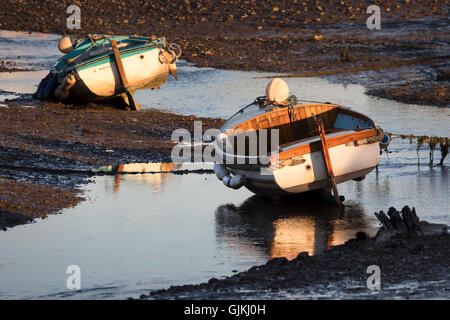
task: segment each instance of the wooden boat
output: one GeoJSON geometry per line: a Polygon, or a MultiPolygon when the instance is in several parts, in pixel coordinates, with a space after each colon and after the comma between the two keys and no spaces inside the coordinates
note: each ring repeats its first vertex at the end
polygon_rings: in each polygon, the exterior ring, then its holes
{"type": "Polygon", "coordinates": [[[127,36],[89,35],[87,38],[79,40],[72,44],[69,37],[65,37],[60,40],[59,47],[62,52],[66,53],[56,64],[47,77],[42,80],[35,95],[38,98],[54,98],[61,101],[70,99],[81,102],[92,102],[104,100],[119,96],[133,109],[137,109],[138,105],[134,102],[133,95],[134,90],[159,88],[167,79],[170,72],[176,78],[176,62],[182,51],[178,45],[167,43],[164,38],[127,36]]]}
{"type": "Polygon", "coordinates": [[[260,97],[252,104],[242,109],[226,121],[220,129],[221,133],[215,138],[214,145],[216,155],[215,172],[217,176],[226,186],[237,189],[243,186],[258,195],[277,196],[305,192],[314,190],[329,191],[333,185],[350,180],[361,180],[378,165],[380,154],[380,143],[385,144],[389,142],[388,136],[367,116],[336,104],[298,101],[294,105],[272,103],[265,97],[260,97]],[[324,132],[322,140],[317,122],[323,122],[324,132]],[[323,148],[323,139],[328,152],[329,161],[328,166],[323,148]],[[239,141],[245,141],[244,147],[239,148],[239,141]],[[272,144],[276,146],[272,150],[268,146],[272,144]],[[280,140],[274,144],[274,140],[280,140]]]}

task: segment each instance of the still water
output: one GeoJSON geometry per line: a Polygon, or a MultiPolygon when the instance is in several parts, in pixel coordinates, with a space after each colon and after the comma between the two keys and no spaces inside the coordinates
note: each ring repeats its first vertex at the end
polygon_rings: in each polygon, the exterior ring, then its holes
{"type": "MultiPolygon", "coordinates": [[[[270,258],[282,256],[292,258],[302,251],[316,254],[353,237],[356,231],[362,230],[374,235],[378,224],[372,212],[405,205],[414,206],[421,218],[431,222],[450,223],[449,194],[450,168],[448,159],[444,167],[428,167],[428,149],[424,146],[418,162],[416,146],[404,141],[394,140],[390,147],[390,153],[382,155],[378,170],[371,173],[361,182],[349,182],[339,185],[340,193],[346,196],[344,211],[322,204],[308,204],[294,200],[274,201],[256,197],[245,189],[233,190],[227,188],[211,174],[174,174],[167,171],[202,168],[210,169],[212,164],[137,164],[121,166],[123,173],[115,176],[97,176],[82,188],[87,201],[32,224],[16,227],[0,233],[0,298],[84,298],[101,299],[135,297],[152,289],[165,288],[171,285],[203,282],[212,277],[221,277],[264,263],[270,258]],[[71,291],[66,288],[66,270],[69,265],[78,265],[81,269],[81,291],[71,291]],[[126,172],[144,172],[140,174],[126,174],[126,172]]],[[[227,117],[257,97],[264,94],[267,73],[228,71],[196,67],[182,61],[179,65],[179,80],[170,80],[157,91],[136,91],[136,100],[146,108],[157,108],[188,115],[227,117]]],[[[370,116],[388,132],[420,135],[450,136],[450,109],[405,104],[366,96],[364,86],[335,84],[320,78],[286,79],[293,94],[301,99],[333,102],[347,106],[370,116]]],[[[0,32],[0,59],[9,59],[37,71],[14,73],[0,73],[0,100],[34,91],[40,79],[58,55],[55,50],[58,37],[54,35],[0,32]]]]}

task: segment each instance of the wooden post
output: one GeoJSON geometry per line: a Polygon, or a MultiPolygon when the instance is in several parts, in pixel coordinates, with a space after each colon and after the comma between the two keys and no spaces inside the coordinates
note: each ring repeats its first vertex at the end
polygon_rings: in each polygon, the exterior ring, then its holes
{"type": "Polygon", "coordinates": [[[111,40],[111,45],[113,50],[115,61],[119,74],[120,82],[121,80],[122,89],[126,94],[131,108],[133,109],[131,110],[137,110],[138,108],[137,104],[136,104],[133,96],[128,87],[128,82],[124,69],[120,55],[119,50],[117,46],[116,40],[111,40]]]}
{"type": "Polygon", "coordinates": [[[321,139],[322,147],[322,151],[325,163],[331,186],[332,186],[334,198],[336,202],[341,207],[341,203],[337,187],[335,180],[334,174],[330,157],[326,138],[325,129],[321,118],[316,118],[316,117],[313,113],[313,117],[316,122],[318,126],[319,131],[319,135],[321,139]]]}

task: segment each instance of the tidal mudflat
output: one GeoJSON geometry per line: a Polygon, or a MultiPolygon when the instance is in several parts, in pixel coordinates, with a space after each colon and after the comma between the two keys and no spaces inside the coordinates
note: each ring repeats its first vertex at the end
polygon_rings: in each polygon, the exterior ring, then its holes
{"type": "MultiPolygon", "coordinates": [[[[169,12],[168,18],[177,28],[167,30],[165,20],[158,21],[155,31],[169,31],[166,36],[184,45],[185,60],[179,64],[179,80],[170,80],[158,91],[137,91],[136,98],[143,108],[141,112],[130,112],[99,104],[77,105],[37,101],[31,97],[39,81],[60,55],[56,49],[59,36],[51,33],[0,31],[0,162],[0,226],[8,230],[0,233],[0,294],[1,298],[60,299],[80,298],[99,299],[137,297],[164,298],[381,298],[446,298],[448,291],[448,236],[430,237],[409,244],[403,239],[394,240],[383,247],[375,247],[369,242],[353,242],[338,249],[330,249],[355,237],[357,230],[373,236],[379,227],[373,213],[391,207],[414,206],[422,219],[436,223],[450,224],[448,159],[440,166],[429,166],[426,145],[417,155],[416,146],[405,140],[394,140],[374,171],[363,181],[344,183],[339,189],[346,198],[344,210],[317,203],[299,203],[294,199],[278,202],[256,197],[247,191],[226,189],[211,173],[212,163],[172,164],[170,157],[172,131],[181,127],[192,131],[194,121],[203,121],[203,129],[220,127],[223,120],[264,93],[265,86],[272,76],[282,76],[298,99],[338,103],[368,115],[389,132],[408,135],[449,136],[449,126],[447,53],[448,49],[448,19],[439,6],[428,8],[421,1],[414,11],[405,3],[391,9],[403,18],[388,20],[381,32],[369,34],[355,24],[340,24],[339,12],[333,12],[333,20],[322,24],[311,18],[299,29],[297,19],[281,26],[276,15],[295,9],[276,7],[271,2],[256,11],[239,15],[231,11],[214,22],[194,16],[196,28],[203,32],[186,34],[179,13],[169,12]],[[363,288],[360,276],[375,254],[383,266],[390,266],[385,295],[373,295],[363,288]],[[82,290],[70,291],[66,288],[66,267],[78,264],[82,271],[82,290]],[[330,266],[335,272],[322,266],[338,257],[347,262],[330,266]],[[274,277],[269,289],[261,285],[267,277],[274,277]],[[425,264],[413,263],[416,257],[429,261],[425,264]],[[167,288],[178,285],[207,283],[203,285],[167,288]],[[248,19],[245,30],[235,26],[248,19]],[[310,271],[319,269],[316,277],[309,277],[310,271]],[[401,264],[410,268],[402,275],[401,264]],[[209,28],[218,22],[222,28],[209,28]],[[121,171],[129,165],[135,169],[121,171]]],[[[48,25],[22,23],[11,25],[13,14],[3,20],[1,28],[59,33],[56,19],[48,25]]],[[[133,32],[133,26],[126,24],[92,19],[86,27],[103,32],[133,32]]],[[[354,9],[342,8],[346,16],[362,6],[352,5],[354,9]]],[[[308,6],[308,12],[322,11],[308,6]]]]}
{"type": "MultiPolygon", "coordinates": [[[[21,88],[2,109],[2,127],[6,133],[2,139],[2,177],[13,183],[26,183],[79,191],[75,196],[87,199],[73,208],[62,209],[68,204],[61,204],[59,214],[2,232],[2,298],[135,298],[150,291],[188,283],[198,283],[243,271],[277,257],[295,258],[300,251],[315,255],[352,238],[358,230],[374,235],[379,226],[372,213],[388,206],[402,207],[405,203],[416,207],[422,219],[438,223],[449,223],[448,198],[443,196],[449,192],[448,165],[429,167],[427,149],[422,150],[418,161],[415,146],[403,140],[395,140],[381,159],[378,170],[371,173],[364,181],[345,183],[339,188],[346,198],[344,211],[326,205],[308,204],[299,205],[295,200],[276,202],[256,197],[246,190],[235,191],[224,188],[211,172],[212,164],[170,164],[170,132],[178,127],[192,130],[193,120],[204,120],[204,127],[220,125],[224,118],[262,93],[266,80],[258,77],[269,74],[199,68],[183,62],[178,81],[170,81],[158,91],[137,93],[136,98],[143,106],[143,112],[134,113],[101,106],[80,107],[38,102],[26,95],[34,90],[35,81],[10,78],[8,90],[14,88],[14,81],[22,82],[21,88]],[[78,263],[84,272],[82,291],[68,292],[65,287],[66,266],[78,263]],[[111,172],[99,172],[100,167],[111,165],[111,172]],[[244,90],[229,85],[236,82],[243,83],[244,90]],[[51,126],[43,126],[35,119],[45,119],[51,126]],[[202,94],[188,94],[206,86],[202,94]],[[31,275],[36,272],[42,275],[38,280],[31,275]],[[175,94],[190,96],[182,100],[175,94]],[[197,118],[201,115],[218,119],[197,118]],[[131,169],[123,164],[131,163],[131,169]]],[[[411,132],[430,135],[445,135],[448,131],[449,110],[394,102],[365,95],[363,86],[338,84],[316,78],[286,80],[296,95],[311,100],[325,99],[346,105],[370,115],[388,130],[404,133],[411,132]],[[403,117],[406,110],[411,118],[403,117]]],[[[175,297],[179,292],[171,296],[168,292],[159,297],[175,297]]],[[[57,191],[54,196],[62,196],[65,192],[57,191]]]]}

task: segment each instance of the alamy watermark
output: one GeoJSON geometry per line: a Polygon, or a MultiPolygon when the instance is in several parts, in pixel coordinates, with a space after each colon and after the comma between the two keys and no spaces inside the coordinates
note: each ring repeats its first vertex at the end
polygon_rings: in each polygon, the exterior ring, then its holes
{"type": "Polygon", "coordinates": [[[367,14],[371,14],[367,19],[366,24],[368,29],[370,30],[377,29],[381,29],[381,11],[379,6],[375,5],[371,5],[367,8],[366,12],[367,14]]]}
{"type": "Polygon", "coordinates": [[[238,129],[223,133],[218,129],[213,128],[203,131],[202,125],[202,121],[194,121],[194,126],[193,135],[189,130],[181,128],[173,131],[171,140],[177,143],[172,150],[171,157],[173,163],[192,162],[213,162],[221,164],[257,164],[266,165],[278,163],[279,138],[280,134],[278,129],[270,129],[248,130],[238,129]]]}
{"type": "Polygon", "coordinates": [[[68,5],[66,12],[70,15],[67,19],[66,21],[66,25],[69,30],[80,29],[81,27],[81,8],[76,5],[70,5],[69,7],[68,5]]]}
{"type": "Polygon", "coordinates": [[[69,275],[66,281],[66,285],[67,289],[72,290],[80,290],[81,288],[81,268],[77,265],[69,265],[66,270],[66,274],[70,274],[69,275]]]}
{"type": "Polygon", "coordinates": [[[374,291],[380,291],[381,289],[381,270],[379,266],[377,265],[370,265],[365,272],[371,275],[367,278],[366,284],[368,289],[374,291]]]}

